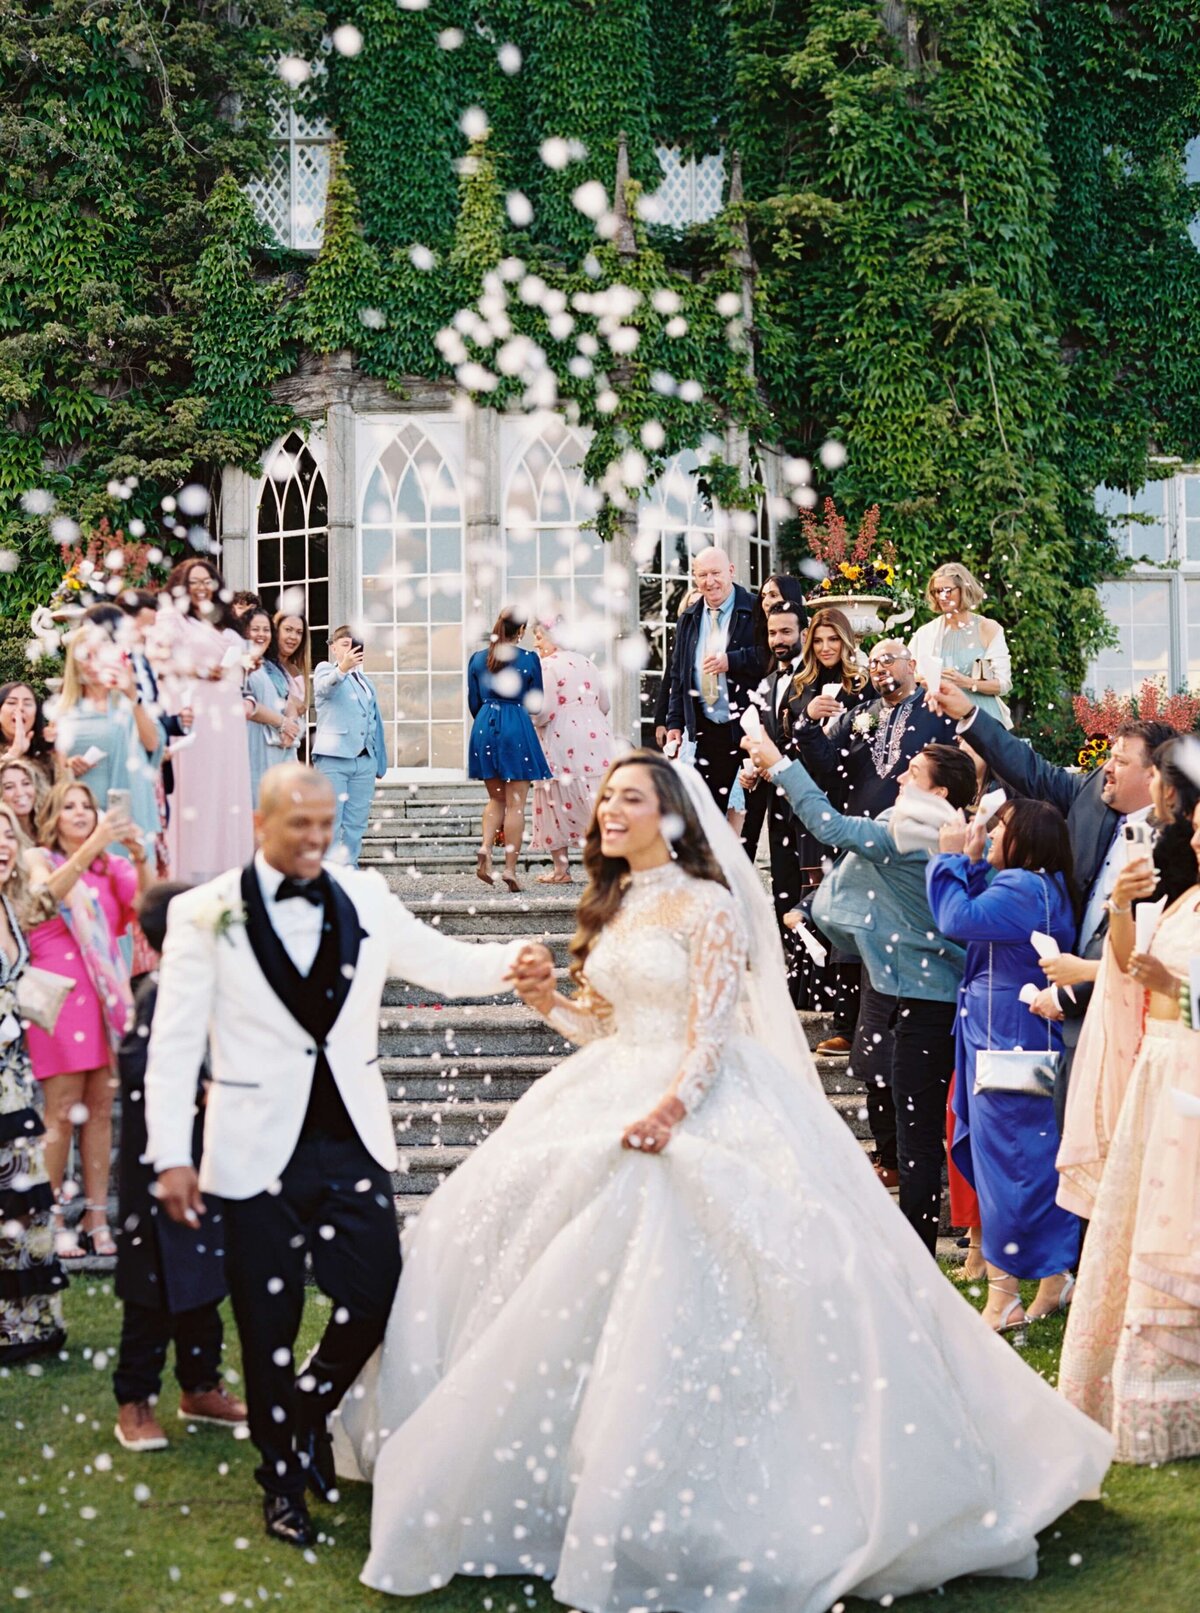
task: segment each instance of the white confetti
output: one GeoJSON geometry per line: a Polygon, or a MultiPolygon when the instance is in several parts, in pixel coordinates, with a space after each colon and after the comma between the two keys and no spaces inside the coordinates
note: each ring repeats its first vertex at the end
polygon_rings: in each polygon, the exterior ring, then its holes
{"type": "Polygon", "coordinates": [[[363,36],[356,26],[346,23],[334,29],[331,36],[333,47],[340,55],[351,58],[357,56],[363,48],[363,36]]]}

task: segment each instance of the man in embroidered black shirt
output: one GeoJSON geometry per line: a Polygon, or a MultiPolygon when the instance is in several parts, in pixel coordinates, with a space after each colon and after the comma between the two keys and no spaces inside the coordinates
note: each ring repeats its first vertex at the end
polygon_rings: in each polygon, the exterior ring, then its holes
{"type": "Polygon", "coordinates": [[[915,663],[901,640],[882,640],[871,651],[867,669],[878,697],[839,718],[826,733],[819,724],[807,724],[796,733],[795,744],[805,767],[845,814],[875,817],[896,803],[900,779],[914,756],[931,743],[954,743],[955,723],[926,709],[923,688],[917,687],[915,663]]]}

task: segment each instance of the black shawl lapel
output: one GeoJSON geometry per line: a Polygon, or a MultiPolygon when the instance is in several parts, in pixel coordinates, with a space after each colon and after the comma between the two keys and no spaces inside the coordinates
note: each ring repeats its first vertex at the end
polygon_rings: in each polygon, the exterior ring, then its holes
{"type": "Polygon", "coordinates": [[[336,879],[326,872],[325,876],[332,894],[331,916],[335,925],[338,955],[338,964],[335,992],[333,1022],[336,1022],[351,990],[361,942],[367,935],[362,929],[355,905],[336,879]]]}
{"type": "Polygon", "coordinates": [[[306,1028],[305,984],[270,922],[255,866],[252,861],[241,872],[241,892],[247,916],[246,928],[248,940],[257,961],[272,990],[297,1022],[306,1028]]]}

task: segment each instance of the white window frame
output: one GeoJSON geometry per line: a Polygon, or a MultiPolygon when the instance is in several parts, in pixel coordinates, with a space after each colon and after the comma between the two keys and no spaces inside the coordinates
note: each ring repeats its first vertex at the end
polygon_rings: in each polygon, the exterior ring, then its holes
{"type": "Polygon", "coordinates": [[[663,183],[647,200],[652,204],[657,201],[660,209],[659,217],[651,217],[651,221],[672,228],[681,229],[716,218],[724,207],[728,176],[723,149],[697,159],[695,154],[683,159],[680,146],[664,144],[656,147],[656,154],[663,176],[663,183]],[[699,198],[701,171],[715,163],[720,169],[717,207],[701,209],[699,198]],[[668,218],[660,212],[666,205],[663,194],[666,189],[678,185],[682,181],[686,191],[686,199],[683,205],[684,217],[668,218]]]}
{"type": "MultiPolygon", "coordinates": [[[[1137,585],[1139,581],[1166,584],[1168,591],[1168,622],[1167,693],[1187,685],[1189,660],[1200,662],[1200,622],[1190,630],[1196,642],[1190,646],[1187,616],[1187,591],[1189,583],[1200,587],[1200,523],[1193,518],[1195,534],[1191,555],[1188,551],[1185,504],[1187,478],[1200,478],[1200,465],[1189,465],[1173,460],[1156,459],[1151,463],[1171,473],[1156,480],[1163,486],[1165,554],[1163,561],[1136,560],[1131,569],[1110,582],[1137,585]]],[[[1084,680],[1084,690],[1098,697],[1111,685],[1112,670],[1100,668],[1099,657],[1090,664],[1084,680]]],[[[1137,553],[1140,523],[1131,522],[1117,535],[1126,554],[1137,553]]],[[[1126,495],[1126,508],[1132,510],[1139,495],[1126,495]]],[[[1114,691],[1119,695],[1127,692],[1123,686],[1114,691]]]]}
{"type": "Polygon", "coordinates": [[[271,144],[275,150],[286,149],[288,179],[285,211],[287,220],[287,235],[281,235],[265,207],[263,199],[272,189],[273,181],[268,177],[254,179],[247,184],[246,190],[264,226],[281,246],[298,253],[317,254],[323,243],[325,198],[327,194],[329,165],[326,155],[325,188],[311,224],[298,227],[296,199],[299,187],[299,148],[322,147],[327,151],[335,138],[335,132],[326,120],[308,114],[299,93],[277,98],[274,107],[276,120],[286,119],[286,128],[272,134],[271,144]]]}

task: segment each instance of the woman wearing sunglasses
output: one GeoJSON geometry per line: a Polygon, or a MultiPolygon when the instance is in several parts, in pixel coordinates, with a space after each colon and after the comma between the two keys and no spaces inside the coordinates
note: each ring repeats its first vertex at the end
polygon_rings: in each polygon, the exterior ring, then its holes
{"type": "Polygon", "coordinates": [[[1011,658],[1000,623],[977,614],[976,607],[984,601],[985,591],[973,574],[961,563],[951,562],[936,569],[926,587],[926,601],[936,617],[915,632],[909,646],[915,661],[935,656],[942,660],[942,677],[963,690],[974,704],[1010,728],[1013,722],[1003,697],[1010,692],[1012,683],[1011,658]]]}

